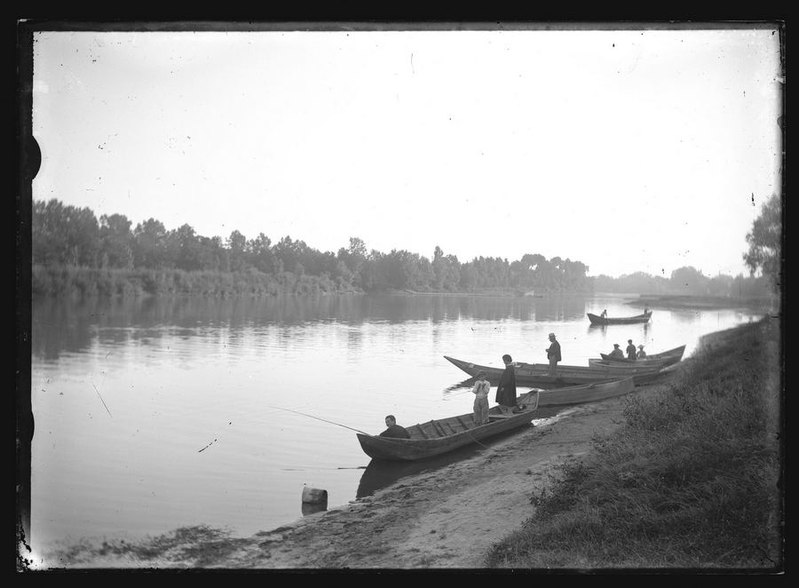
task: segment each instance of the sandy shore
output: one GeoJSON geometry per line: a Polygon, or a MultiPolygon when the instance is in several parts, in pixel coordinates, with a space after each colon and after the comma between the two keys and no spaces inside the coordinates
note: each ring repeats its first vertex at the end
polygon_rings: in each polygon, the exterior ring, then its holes
{"type": "MultiPolygon", "coordinates": [[[[581,458],[591,449],[593,437],[609,434],[623,422],[622,412],[625,402],[623,397],[570,408],[552,420],[510,436],[468,458],[433,471],[402,478],[393,485],[341,507],[305,517],[292,524],[244,538],[229,539],[220,549],[219,557],[211,557],[202,567],[257,570],[362,569],[474,569],[484,567],[485,556],[492,545],[518,528],[534,511],[530,496],[539,494],[558,474],[558,465],[581,458]]],[[[172,549],[156,561],[139,562],[135,567],[194,568],[197,562],[185,560],[187,544],[172,549]]],[[[665,382],[638,388],[632,394],[650,394],[666,385],[671,376],[665,382]]]]}

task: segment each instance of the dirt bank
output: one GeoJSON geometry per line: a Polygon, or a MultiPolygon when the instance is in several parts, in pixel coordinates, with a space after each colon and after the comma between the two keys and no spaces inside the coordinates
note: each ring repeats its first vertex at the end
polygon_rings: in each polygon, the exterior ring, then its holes
{"type": "MultiPolygon", "coordinates": [[[[393,485],[339,508],[305,517],[292,524],[244,538],[229,538],[201,543],[191,538],[170,545],[153,558],[152,552],[143,560],[129,552],[105,555],[99,561],[96,554],[78,564],[73,559],[67,567],[210,568],[263,570],[354,569],[378,569],[483,568],[485,556],[491,545],[515,530],[534,512],[529,498],[540,493],[558,473],[558,466],[569,460],[579,459],[589,451],[594,437],[607,435],[621,424],[625,397],[571,408],[551,421],[510,436],[470,457],[439,469],[403,478],[393,485]]],[[[637,388],[633,394],[649,394],[667,385],[672,376],[667,376],[666,380],[655,385],[637,388]]]]}

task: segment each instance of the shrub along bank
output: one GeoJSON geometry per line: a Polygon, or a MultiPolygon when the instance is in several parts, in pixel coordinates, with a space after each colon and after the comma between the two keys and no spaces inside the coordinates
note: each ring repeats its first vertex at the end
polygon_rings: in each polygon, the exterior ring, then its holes
{"type": "Polygon", "coordinates": [[[493,567],[534,568],[637,568],[782,569],[782,539],[783,488],[782,453],[782,372],[780,329],[777,318],[769,318],[709,336],[668,391],[654,395],[632,395],[625,410],[625,422],[612,437],[596,441],[593,454],[579,463],[564,466],[557,481],[541,495],[530,498],[536,512],[519,531],[492,548],[487,564],[493,567]]]}

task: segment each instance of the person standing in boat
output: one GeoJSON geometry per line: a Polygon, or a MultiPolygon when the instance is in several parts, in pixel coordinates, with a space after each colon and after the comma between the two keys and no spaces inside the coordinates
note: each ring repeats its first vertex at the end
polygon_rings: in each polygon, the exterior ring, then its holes
{"type": "Polygon", "coordinates": [[[624,354],[620,348],[619,344],[614,344],[614,348],[608,356],[612,359],[624,359],[624,354]]]}
{"type": "Polygon", "coordinates": [[[394,415],[387,415],[385,418],[385,422],[387,429],[379,435],[383,437],[400,438],[409,439],[410,436],[407,430],[403,427],[396,424],[396,419],[394,415]]]}
{"type": "Polygon", "coordinates": [[[548,375],[552,376],[556,376],[556,367],[558,362],[561,361],[561,350],[559,342],[557,341],[554,333],[549,333],[550,346],[546,349],[549,366],[548,375]]]}
{"type": "Polygon", "coordinates": [[[475,424],[480,425],[488,423],[488,413],[489,407],[488,394],[490,390],[490,384],[484,371],[480,371],[476,376],[476,381],[473,387],[472,391],[475,396],[473,408],[474,413],[473,417],[475,424]]]}
{"type": "Polygon", "coordinates": [[[516,401],[517,397],[515,372],[512,362],[512,357],[508,354],[504,354],[502,358],[505,364],[505,368],[501,376],[497,390],[495,399],[503,413],[507,413],[516,407],[516,401]]]}
{"type": "Polygon", "coordinates": [[[607,310],[605,309],[604,308],[600,316],[602,318],[606,318],[607,316],[607,310]]]}
{"type": "Polygon", "coordinates": [[[638,349],[637,356],[636,354],[637,359],[643,359],[647,357],[647,355],[645,351],[644,352],[644,347],[643,343],[638,345],[638,349]]]}
{"type": "Polygon", "coordinates": [[[632,339],[628,339],[628,346],[626,347],[627,359],[635,360],[637,356],[636,353],[636,348],[634,344],[633,343],[632,339]]]}

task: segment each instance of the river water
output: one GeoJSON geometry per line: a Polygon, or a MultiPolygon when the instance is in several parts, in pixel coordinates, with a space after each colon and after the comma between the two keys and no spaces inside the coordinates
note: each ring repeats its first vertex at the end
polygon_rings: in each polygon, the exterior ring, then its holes
{"type": "Polygon", "coordinates": [[[607,309],[610,317],[638,314],[644,309],[622,296],[575,296],[536,298],[418,295],[349,295],[309,298],[210,300],[198,299],[74,302],[50,299],[33,301],[32,312],[31,400],[35,423],[31,465],[31,544],[37,549],[89,537],[136,539],[165,533],[183,526],[207,524],[245,537],[304,517],[301,498],[304,485],[328,490],[330,508],[347,503],[401,477],[480,450],[477,446],[429,463],[389,466],[373,462],[362,452],[353,429],[375,433],[384,430],[384,415],[391,413],[404,425],[471,411],[473,401],[467,375],[445,360],[444,355],[498,367],[505,352],[518,361],[546,362],[547,333],[555,331],[562,346],[563,364],[588,366],[588,359],[630,339],[654,353],[685,344],[690,357],[702,335],[758,319],[759,315],[737,310],[661,310],[656,307],[650,324],[590,327],[585,313],[607,309]]]}

